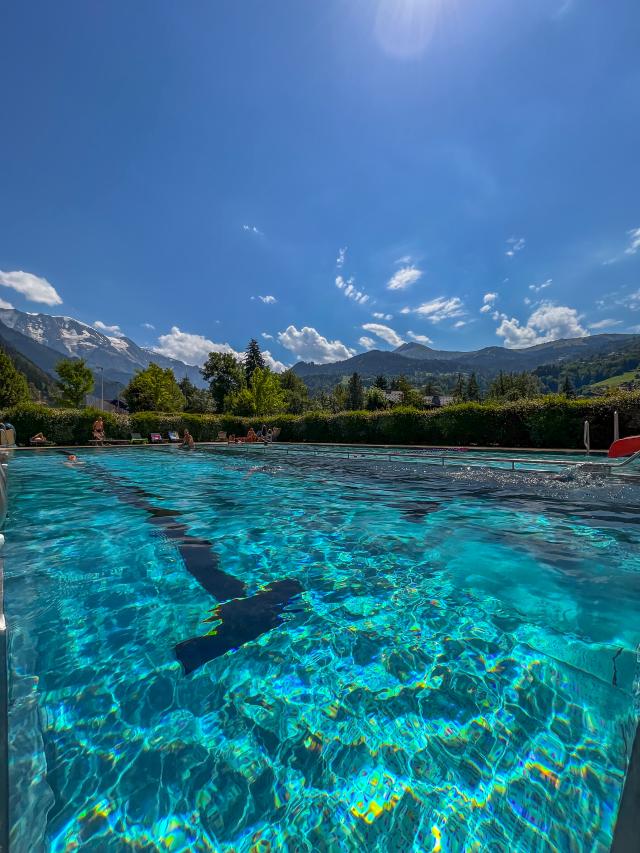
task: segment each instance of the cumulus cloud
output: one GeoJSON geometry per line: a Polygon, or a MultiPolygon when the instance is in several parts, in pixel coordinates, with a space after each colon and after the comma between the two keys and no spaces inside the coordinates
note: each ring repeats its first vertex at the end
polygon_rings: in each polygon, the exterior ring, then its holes
{"type": "Polygon", "coordinates": [[[401,314],[406,315],[411,313],[411,309],[409,307],[405,307],[400,310],[400,312],[401,314]]]}
{"type": "Polygon", "coordinates": [[[529,286],[529,290],[535,293],[538,293],[545,289],[546,289],[552,285],[552,279],[547,279],[546,281],[538,285],[533,284],[529,286]]]}
{"type": "Polygon", "coordinates": [[[393,315],[389,313],[376,312],[372,312],[372,316],[376,319],[388,321],[393,319],[393,315]]]}
{"type": "Polygon", "coordinates": [[[115,337],[124,337],[124,334],[119,326],[120,325],[107,325],[101,321],[97,320],[93,324],[94,328],[108,335],[115,337]]]}
{"type": "Polygon", "coordinates": [[[386,287],[390,290],[403,290],[420,279],[423,274],[421,270],[412,265],[410,266],[405,266],[398,270],[389,280],[386,287]]]}
{"type": "Polygon", "coordinates": [[[262,354],[266,364],[271,370],[277,373],[281,373],[287,370],[288,366],[282,362],[274,358],[269,350],[264,350],[262,354]]]}
{"type": "Polygon", "coordinates": [[[636,253],[640,248],[640,227],[638,228],[632,229],[627,232],[630,239],[628,247],[625,249],[625,253],[631,255],[636,253]]]}
{"type": "Polygon", "coordinates": [[[588,333],[580,324],[580,317],[575,309],[565,306],[556,305],[550,302],[544,302],[532,313],[524,326],[515,318],[509,318],[504,313],[497,316],[501,321],[495,333],[504,339],[505,348],[518,348],[525,347],[565,338],[585,337],[588,333]]]}
{"type": "Polygon", "coordinates": [[[454,319],[465,314],[464,305],[458,297],[444,298],[446,297],[440,297],[433,300],[426,302],[414,309],[415,313],[429,320],[433,323],[437,323],[447,319],[454,319]]]}
{"type": "Polygon", "coordinates": [[[295,354],[298,359],[320,363],[327,363],[346,359],[355,354],[355,350],[348,347],[338,340],[330,341],[319,333],[315,328],[306,326],[299,330],[294,325],[290,325],[285,330],[278,333],[278,340],[282,346],[295,354]]]}
{"type": "Polygon", "coordinates": [[[399,346],[405,342],[403,338],[398,335],[392,328],[381,324],[373,323],[362,324],[362,329],[374,335],[395,347],[399,346]]]}
{"type": "Polygon", "coordinates": [[[336,285],[344,294],[346,296],[359,304],[363,304],[369,301],[369,296],[356,289],[353,278],[346,280],[340,275],[338,275],[335,280],[336,285]]]}
{"type": "Polygon", "coordinates": [[[0,309],[13,309],[14,307],[12,304],[0,298],[0,309]]]}
{"type": "Polygon", "coordinates": [[[243,231],[252,233],[258,235],[263,236],[263,232],[256,227],[255,225],[243,224],[242,229],[243,231]]]}
{"type": "Polygon", "coordinates": [[[10,271],[4,272],[0,270],[0,285],[8,287],[23,295],[27,300],[52,306],[62,304],[62,300],[53,286],[44,278],[22,271],[10,271]]]}
{"type": "Polygon", "coordinates": [[[516,253],[520,252],[524,249],[527,241],[523,238],[510,237],[506,242],[509,247],[505,253],[506,257],[514,257],[516,253]]]}
{"type": "Polygon", "coordinates": [[[481,313],[487,313],[493,310],[493,306],[499,295],[497,292],[489,292],[484,295],[483,300],[483,305],[480,309],[481,313]]]}
{"type": "Polygon", "coordinates": [[[596,322],[589,324],[589,329],[596,330],[614,327],[619,325],[623,322],[620,320],[606,318],[596,322]]]}
{"type": "Polygon", "coordinates": [[[336,267],[341,269],[344,265],[346,258],[347,246],[338,249],[338,255],[336,261],[336,267]]]}
{"type": "Polygon", "coordinates": [[[407,335],[414,341],[424,345],[432,344],[433,342],[427,335],[417,334],[411,331],[408,331],[407,335]]]}
{"type": "Polygon", "coordinates": [[[367,336],[361,336],[358,341],[359,345],[368,350],[372,349],[375,345],[375,341],[371,338],[367,336]]]}
{"type": "Polygon", "coordinates": [[[180,360],[192,365],[203,365],[210,352],[229,353],[239,358],[243,356],[237,352],[227,343],[216,343],[200,335],[181,331],[177,326],[173,326],[168,334],[160,335],[156,346],[153,351],[166,356],[180,360]]]}

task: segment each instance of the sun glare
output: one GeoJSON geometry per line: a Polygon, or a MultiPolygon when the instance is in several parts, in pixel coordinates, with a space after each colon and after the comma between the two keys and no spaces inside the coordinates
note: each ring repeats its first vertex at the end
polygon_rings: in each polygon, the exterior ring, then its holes
{"type": "Polygon", "coordinates": [[[428,46],[434,34],[438,22],[443,12],[447,0],[378,0],[375,27],[376,36],[385,52],[399,58],[410,58],[420,55],[428,46]]]}

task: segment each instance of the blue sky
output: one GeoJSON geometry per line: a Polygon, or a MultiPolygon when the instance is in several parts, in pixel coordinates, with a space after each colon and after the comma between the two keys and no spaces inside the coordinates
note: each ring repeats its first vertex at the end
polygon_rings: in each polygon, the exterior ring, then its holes
{"type": "Polygon", "coordinates": [[[3,4],[0,64],[3,128],[0,138],[0,301],[24,310],[70,315],[196,364],[214,344],[240,350],[255,335],[281,365],[303,358],[326,362],[371,347],[387,348],[415,339],[439,348],[466,350],[488,345],[520,346],[577,334],[636,329],[640,321],[640,6],[636,0],[530,0],[322,0],[200,0],[91,3],[66,1],[3,4]]]}

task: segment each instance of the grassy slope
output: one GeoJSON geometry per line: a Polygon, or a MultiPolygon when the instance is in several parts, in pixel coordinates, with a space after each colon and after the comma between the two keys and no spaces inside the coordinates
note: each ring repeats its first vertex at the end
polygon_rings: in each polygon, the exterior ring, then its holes
{"type": "Polygon", "coordinates": [[[603,389],[609,387],[619,387],[621,384],[632,381],[637,378],[638,370],[634,369],[621,374],[614,375],[608,378],[592,384],[587,388],[592,389],[603,389]]]}

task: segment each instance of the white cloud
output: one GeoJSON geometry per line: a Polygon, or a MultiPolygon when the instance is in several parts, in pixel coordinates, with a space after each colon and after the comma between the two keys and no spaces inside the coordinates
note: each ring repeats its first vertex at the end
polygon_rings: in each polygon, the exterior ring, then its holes
{"type": "Polygon", "coordinates": [[[514,257],[516,253],[521,251],[525,248],[526,242],[525,238],[519,237],[521,238],[512,237],[506,241],[509,247],[509,249],[504,253],[508,257],[514,257]]]}
{"type": "Polygon", "coordinates": [[[552,285],[552,279],[548,279],[539,285],[529,285],[529,290],[535,293],[538,293],[545,289],[546,289],[552,285]]]}
{"type": "Polygon", "coordinates": [[[619,300],[618,299],[618,304],[622,305],[633,310],[638,310],[640,307],[640,289],[639,289],[619,300]]]}
{"type": "Polygon", "coordinates": [[[369,296],[356,289],[353,278],[346,280],[340,275],[335,278],[335,283],[338,288],[343,291],[344,295],[356,302],[356,303],[361,304],[368,302],[369,296]]]}
{"type": "Polygon", "coordinates": [[[13,309],[14,307],[12,304],[0,298],[0,309],[13,309]]]}
{"type": "Polygon", "coordinates": [[[362,324],[362,329],[375,335],[386,342],[395,347],[399,346],[405,342],[403,338],[398,335],[394,330],[387,326],[375,323],[362,324]]]}
{"type": "Polygon", "coordinates": [[[338,249],[338,255],[336,261],[336,267],[341,269],[344,265],[346,258],[347,246],[338,249]]]}
{"type": "Polygon", "coordinates": [[[602,320],[589,324],[589,329],[595,329],[595,330],[613,327],[616,326],[621,325],[622,321],[613,319],[602,319],[602,320]]]}
{"type": "Polygon", "coordinates": [[[414,266],[404,266],[395,273],[389,280],[386,287],[390,290],[403,290],[420,279],[423,274],[423,272],[414,266]]]}
{"type": "Polygon", "coordinates": [[[10,288],[25,296],[27,300],[52,306],[62,304],[62,300],[53,286],[44,278],[22,271],[14,271],[4,272],[0,270],[0,284],[10,288]]]}
{"type": "Polygon", "coordinates": [[[411,309],[409,307],[405,307],[400,310],[400,312],[401,314],[406,315],[411,313],[411,309]]]}
{"type": "Polygon", "coordinates": [[[625,249],[625,253],[631,255],[636,253],[640,248],[640,228],[630,229],[627,233],[630,238],[629,246],[625,249]]]}
{"type": "Polygon", "coordinates": [[[282,362],[279,361],[274,358],[269,350],[264,350],[262,353],[266,364],[271,370],[277,373],[281,373],[287,370],[288,366],[282,362]]]}
{"type": "Polygon", "coordinates": [[[158,339],[158,345],[152,350],[166,356],[181,360],[188,364],[200,365],[204,363],[210,352],[229,353],[239,358],[241,354],[237,352],[227,343],[216,343],[200,335],[182,331],[175,325],[168,334],[160,335],[158,339]]]}
{"type": "Polygon", "coordinates": [[[484,295],[483,300],[483,305],[480,309],[481,313],[486,313],[490,312],[493,308],[494,303],[497,299],[499,295],[497,292],[489,292],[484,295]]]}
{"type": "Polygon", "coordinates": [[[461,328],[468,324],[467,323],[467,322],[463,320],[459,320],[454,324],[453,328],[461,328]]]}
{"type": "Polygon", "coordinates": [[[393,319],[393,315],[389,313],[376,312],[372,312],[372,316],[376,319],[388,321],[393,319]]]}
{"type": "Polygon", "coordinates": [[[446,298],[440,297],[433,300],[426,302],[414,309],[414,313],[424,317],[434,323],[447,319],[452,319],[465,315],[464,306],[461,300],[457,297],[446,298]]]}
{"type": "Polygon", "coordinates": [[[124,337],[124,334],[119,326],[120,325],[107,325],[101,321],[97,320],[93,324],[94,328],[109,335],[119,338],[124,337]]]}
{"type": "Polygon", "coordinates": [[[142,327],[148,330],[155,330],[155,326],[154,325],[147,322],[146,322],[142,324],[142,327]]]}
{"type": "Polygon", "coordinates": [[[272,335],[265,332],[262,332],[261,335],[262,338],[266,340],[274,340],[273,336],[272,335]]]}
{"type": "Polygon", "coordinates": [[[549,302],[544,302],[531,314],[524,327],[518,319],[501,314],[496,318],[502,320],[496,331],[497,335],[504,338],[505,348],[520,348],[565,338],[583,337],[589,334],[580,324],[580,317],[575,309],[565,306],[559,306],[549,302]]]}
{"type": "Polygon", "coordinates": [[[433,342],[427,335],[417,334],[411,331],[408,331],[408,337],[415,341],[424,345],[432,344],[433,342]]]}
{"type": "Polygon", "coordinates": [[[243,231],[252,233],[263,237],[263,232],[259,230],[256,226],[247,224],[243,224],[242,229],[243,231]]]}
{"type": "Polygon", "coordinates": [[[283,331],[278,333],[277,337],[281,345],[295,354],[299,359],[321,363],[327,363],[346,359],[355,354],[355,350],[351,349],[338,340],[330,341],[319,333],[315,328],[306,326],[299,330],[294,325],[290,325],[283,331]]]}
{"type": "Polygon", "coordinates": [[[395,261],[396,264],[404,265],[408,265],[412,263],[412,257],[409,255],[405,255],[395,261]]]}
{"type": "MultiPolygon", "coordinates": [[[[265,304],[274,304],[278,301],[277,300],[273,295],[267,295],[263,296],[259,295],[257,298],[265,304]]],[[[254,298],[253,296],[252,299],[254,298]]]]}
{"type": "Polygon", "coordinates": [[[368,350],[372,349],[375,345],[375,341],[371,338],[366,336],[361,336],[358,341],[359,345],[368,350]]]}

